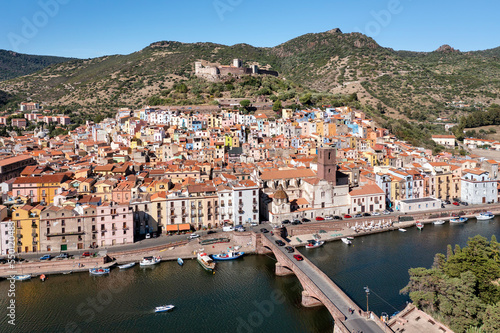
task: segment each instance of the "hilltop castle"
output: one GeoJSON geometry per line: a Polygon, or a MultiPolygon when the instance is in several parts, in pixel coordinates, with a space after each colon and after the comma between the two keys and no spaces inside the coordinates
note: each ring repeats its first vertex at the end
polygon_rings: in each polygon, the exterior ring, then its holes
{"type": "Polygon", "coordinates": [[[204,66],[201,61],[195,63],[195,75],[201,77],[211,80],[218,80],[223,77],[227,76],[231,74],[232,76],[249,75],[255,74],[256,75],[269,75],[278,76],[278,72],[260,69],[257,65],[253,65],[249,67],[243,67],[241,59],[234,59],[233,64],[229,66],[219,65],[208,65],[204,66]]]}

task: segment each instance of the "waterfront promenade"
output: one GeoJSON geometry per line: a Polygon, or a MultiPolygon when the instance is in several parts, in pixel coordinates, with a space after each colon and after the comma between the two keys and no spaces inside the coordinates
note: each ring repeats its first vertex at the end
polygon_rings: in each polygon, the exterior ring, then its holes
{"type": "Polygon", "coordinates": [[[365,312],[355,303],[327,276],[311,262],[306,257],[301,261],[296,260],[292,255],[300,254],[297,250],[293,253],[288,253],[283,246],[276,245],[276,240],[283,240],[276,235],[264,234],[260,234],[260,245],[256,248],[260,252],[264,252],[266,249],[273,252],[277,260],[276,269],[276,275],[282,275],[295,274],[304,289],[302,293],[302,305],[308,307],[324,305],[327,308],[334,319],[335,323],[334,328],[334,333],[363,332],[367,333],[371,332],[375,333],[390,332],[393,331],[377,318],[372,312],[365,312]]]}

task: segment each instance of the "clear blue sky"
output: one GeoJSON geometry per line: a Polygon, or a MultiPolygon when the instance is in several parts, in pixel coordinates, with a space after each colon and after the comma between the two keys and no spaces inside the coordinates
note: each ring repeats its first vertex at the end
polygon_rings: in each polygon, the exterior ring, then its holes
{"type": "Polygon", "coordinates": [[[500,45],[500,2],[496,0],[484,0],[479,2],[438,0],[328,0],[286,0],[200,0],[182,1],[164,0],[122,1],[100,0],[28,0],[16,1],[2,0],[0,4],[0,49],[14,50],[21,53],[88,58],[111,54],[126,54],[139,50],[156,41],[167,40],[186,42],[208,41],[229,45],[243,42],[256,46],[274,46],[306,33],[326,31],[338,27],[344,32],[362,32],[375,39],[380,45],[400,50],[433,51],[443,44],[448,44],[463,51],[493,48],[500,45]]]}

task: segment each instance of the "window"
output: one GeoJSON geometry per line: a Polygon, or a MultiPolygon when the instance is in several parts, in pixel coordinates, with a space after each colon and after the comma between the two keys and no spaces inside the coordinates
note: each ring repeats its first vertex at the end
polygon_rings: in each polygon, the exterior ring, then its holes
{"type": "Polygon", "coordinates": [[[239,197],[242,197],[242,192],[239,192],[239,197]]]}

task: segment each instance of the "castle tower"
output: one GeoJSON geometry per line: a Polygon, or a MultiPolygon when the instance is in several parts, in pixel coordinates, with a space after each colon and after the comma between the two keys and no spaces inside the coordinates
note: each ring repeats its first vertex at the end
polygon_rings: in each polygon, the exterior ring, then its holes
{"type": "Polygon", "coordinates": [[[336,172],[337,168],[336,159],[336,149],[329,147],[325,148],[318,148],[318,155],[317,174],[318,178],[332,182],[335,186],[336,180],[336,172]]]}
{"type": "Polygon", "coordinates": [[[242,66],[242,61],[239,59],[233,59],[233,67],[241,68],[242,66]]]}

